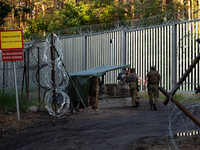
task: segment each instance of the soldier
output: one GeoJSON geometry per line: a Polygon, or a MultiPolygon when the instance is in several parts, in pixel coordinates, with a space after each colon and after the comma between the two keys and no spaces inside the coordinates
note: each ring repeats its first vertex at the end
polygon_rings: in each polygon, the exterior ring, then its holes
{"type": "Polygon", "coordinates": [[[135,72],[135,68],[132,68],[130,71],[130,73],[127,77],[123,82],[123,83],[126,82],[127,79],[129,84],[130,90],[130,94],[132,98],[132,106],[130,107],[138,107],[139,103],[137,99],[136,100],[137,94],[137,90],[138,82],[138,78],[140,81],[140,85],[138,86],[141,86],[141,78],[139,77],[138,76],[135,72]]]}
{"type": "Polygon", "coordinates": [[[119,83],[122,83],[124,80],[126,76],[126,69],[125,68],[122,70],[123,71],[119,73],[117,79],[118,81],[119,79],[119,83]]]}
{"type": "Polygon", "coordinates": [[[158,91],[159,85],[159,80],[160,82],[160,86],[162,86],[162,83],[160,74],[156,71],[156,67],[155,66],[151,66],[151,68],[150,72],[148,72],[147,76],[144,83],[143,90],[145,90],[145,86],[148,81],[148,86],[147,84],[148,89],[149,101],[151,111],[153,106],[154,106],[154,110],[157,110],[156,103],[157,105],[159,94],[159,89],[158,91]],[[153,99],[154,96],[154,101],[153,99]]]}

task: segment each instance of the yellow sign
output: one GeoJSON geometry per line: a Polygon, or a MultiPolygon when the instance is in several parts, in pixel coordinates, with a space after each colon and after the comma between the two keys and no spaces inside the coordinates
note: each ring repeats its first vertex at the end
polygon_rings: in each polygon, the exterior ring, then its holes
{"type": "Polygon", "coordinates": [[[1,47],[0,48],[1,50],[16,49],[23,49],[23,41],[22,30],[10,30],[6,31],[0,31],[0,43],[1,47]]]}

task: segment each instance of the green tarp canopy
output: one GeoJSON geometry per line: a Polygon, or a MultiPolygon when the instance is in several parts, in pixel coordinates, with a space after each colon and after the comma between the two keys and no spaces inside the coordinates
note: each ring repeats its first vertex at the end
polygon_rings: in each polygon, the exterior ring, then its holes
{"type": "MultiPolygon", "coordinates": [[[[95,77],[99,77],[105,74],[106,72],[114,70],[126,68],[130,68],[130,65],[102,65],[100,66],[86,70],[78,72],[72,73],[69,74],[71,79],[72,79],[74,84],[84,103],[87,103],[88,101],[89,92],[90,84],[90,78],[88,77],[92,76],[95,77]]],[[[74,101],[80,103],[81,101],[73,85],[70,80],[67,88],[69,97],[70,97],[71,101],[74,101]]]]}

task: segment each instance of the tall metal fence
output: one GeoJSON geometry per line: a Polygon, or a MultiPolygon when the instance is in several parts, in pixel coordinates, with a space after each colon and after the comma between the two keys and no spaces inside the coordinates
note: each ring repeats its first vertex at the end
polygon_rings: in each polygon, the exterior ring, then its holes
{"type": "MultiPolygon", "coordinates": [[[[162,77],[163,87],[169,91],[183,75],[192,61],[199,53],[199,46],[195,39],[199,38],[200,24],[198,19],[193,21],[190,21],[168,24],[160,26],[155,26],[147,28],[128,30],[118,30],[109,32],[90,35],[86,35],[74,37],[70,37],[61,39],[63,44],[64,58],[64,63],[70,72],[75,72],[95,67],[101,65],[116,65],[129,64],[136,69],[136,71],[143,80],[143,82],[151,65],[155,65],[162,77]]],[[[199,71],[200,65],[198,64],[184,83],[191,83],[184,86],[179,90],[184,91],[194,91],[196,86],[200,81],[199,71]]],[[[106,83],[116,83],[116,80],[119,70],[108,73],[106,77],[106,83]]]]}
{"type": "MultiPolygon", "coordinates": [[[[69,73],[71,73],[88,69],[101,65],[120,65],[129,64],[136,69],[136,71],[142,79],[143,84],[147,73],[150,69],[150,65],[155,65],[162,77],[163,86],[166,90],[170,90],[183,75],[192,61],[199,53],[199,46],[195,40],[199,38],[200,28],[200,19],[184,21],[174,16],[175,20],[162,22],[162,24],[147,27],[137,24],[137,28],[131,28],[133,22],[123,21],[123,23],[112,24],[112,28],[109,30],[89,30],[84,31],[80,29],[78,34],[76,31],[74,34],[69,35],[69,28],[66,32],[66,36],[59,34],[63,52],[64,62],[63,62],[69,73]]],[[[191,84],[186,84],[179,89],[182,91],[194,91],[197,84],[200,84],[200,77],[199,73],[200,69],[200,64],[198,64],[186,80],[185,83],[193,83],[191,84]]],[[[118,74],[121,70],[107,72],[105,79],[105,83],[118,83],[117,78],[118,74]]],[[[9,72],[3,77],[3,63],[0,61],[0,89],[5,86],[3,78],[7,77],[7,81],[13,84],[11,75],[6,75],[13,73],[9,72]]],[[[45,41],[42,37],[40,40],[30,41],[25,43],[25,50],[31,46],[40,47],[41,55],[42,58],[42,50],[45,46],[41,46],[45,41]]],[[[23,72],[23,63],[18,61],[17,69],[23,72]]],[[[12,70],[12,67],[9,62],[4,64],[5,65],[4,69],[8,70],[12,70]]],[[[21,83],[23,73],[17,73],[17,75],[21,83]]],[[[33,59],[31,55],[29,62],[33,59]]],[[[70,29],[72,33],[74,30],[70,29]]],[[[8,87],[10,85],[6,83],[8,87]]]]}

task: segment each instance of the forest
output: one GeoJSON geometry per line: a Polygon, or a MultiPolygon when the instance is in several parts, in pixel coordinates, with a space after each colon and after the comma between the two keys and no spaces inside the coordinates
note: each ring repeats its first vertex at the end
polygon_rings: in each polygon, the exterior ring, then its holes
{"type": "Polygon", "coordinates": [[[0,20],[1,30],[17,30],[22,29],[25,37],[39,34],[49,32],[85,25],[89,25],[107,23],[115,21],[124,20],[130,20],[146,18],[158,15],[169,12],[174,12],[185,11],[189,13],[191,11],[200,13],[199,12],[200,5],[199,7],[200,0],[128,0],[81,0],[83,1],[75,0],[1,0],[0,5],[0,20]]]}

